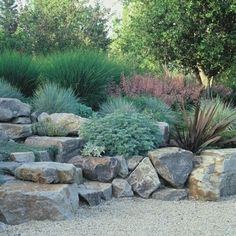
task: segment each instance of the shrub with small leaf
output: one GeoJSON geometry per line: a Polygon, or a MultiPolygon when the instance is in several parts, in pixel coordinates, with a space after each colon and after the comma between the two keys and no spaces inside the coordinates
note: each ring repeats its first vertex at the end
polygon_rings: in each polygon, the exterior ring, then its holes
{"type": "Polygon", "coordinates": [[[49,121],[41,121],[43,122],[38,122],[33,124],[32,126],[32,130],[33,134],[41,136],[58,137],[56,136],[62,137],[67,136],[68,132],[68,131],[65,127],[61,127],[61,126],[49,121]]]}
{"type": "Polygon", "coordinates": [[[146,116],[142,114],[136,113],[125,113],[115,112],[104,117],[95,117],[88,122],[89,123],[85,123],[81,126],[80,133],[81,137],[94,145],[99,146],[105,147],[106,154],[111,155],[123,155],[127,157],[134,155],[140,155],[144,154],[148,151],[157,147],[161,144],[163,140],[163,136],[160,132],[158,125],[153,120],[146,116]]]}
{"type": "Polygon", "coordinates": [[[82,151],[82,155],[85,156],[101,157],[103,153],[104,155],[105,151],[105,147],[103,146],[98,146],[91,142],[90,142],[86,143],[86,144],[82,151]]]}

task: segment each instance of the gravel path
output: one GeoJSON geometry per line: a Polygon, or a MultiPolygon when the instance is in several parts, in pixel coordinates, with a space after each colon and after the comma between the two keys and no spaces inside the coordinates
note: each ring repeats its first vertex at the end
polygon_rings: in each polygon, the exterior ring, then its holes
{"type": "Polygon", "coordinates": [[[193,201],[167,202],[149,199],[145,200],[138,198],[117,200],[119,199],[115,199],[96,207],[87,207],[85,206],[80,208],[78,218],[71,221],[49,222],[50,221],[36,222],[31,222],[15,226],[8,226],[6,233],[1,235],[16,236],[105,236],[194,236],[236,236],[236,197],[219,202],[199,202],[193,201]]]}

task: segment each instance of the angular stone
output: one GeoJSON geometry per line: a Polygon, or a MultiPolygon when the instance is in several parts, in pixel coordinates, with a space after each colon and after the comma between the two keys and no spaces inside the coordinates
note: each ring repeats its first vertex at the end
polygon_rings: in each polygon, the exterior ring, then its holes
{"type": "Polygon", "coordinates": [[[157,122],[158,125],[162,135],[163,135],[164,142],[163,143],[161,146],[166,146],[169,142],[170,135],[169,124],[165,122],[157,122]]]}
{"type": "Polygon", "coordinates": [[[35,160],[35,156],[33,152],[14,152],[16,153],[11,153],[10,158],[11,161],[22,163],[30,162],[34,162],[35,160]]]}
{"type": "Polygon", "coordinates": [[[5,232],[6,228],[6,225],[4,223],[0,222],[0,233],[1,233],[5,232]]]}
{"type": "Polygon", "coordinates": [[[90,180],[95,180],[103,182],[108,182],[115,178],[118,174],[120,171],[120,165],[119,161],[115,158],[111,157],[104,157],[100,158],[96,157],[87,157],[77,156],[73,158],[72,158],[69,162],[77,167],[82,168],[84,177],[90,180]]]}
{"type": "Polygon", "coordinates": [[[133,171],[144,158],[143,156],[134,156],[132,157],[127,160],[128,168],[130,171],[133,171]]]}
{"type": "Polygon", "coordinates": [[[113,158],[117,159],[119,161],[120,165],[120,170],[118,176],[123,177],[121,178],[126,178],[128,176],[129,172],[127,163],[126,159],[122,156],[114,156],[113,158]]]}
{"type": "Polygon", "coordinates": [[[55,161],[65,163],[63,162],[68,162],[71,158],[77,155],[79,155],[81,150],[84,145],[84,141],[80,138],[66,137],[56,137],[36,136],[32,136],[28,138],[27,138],[25,142],[25,144],[37,147],[50,147],[55,146],[58,150],[55,161]]]}
{"type": "Polygon", "coordinates": [[[155,169],[152,164],[148,157],[147,157],[142,160],[142,161],[130,175],[127,180],[128,182],[132,187],[133,191],[143,198],[147,198],[156,190],[160,187],[160,181],[155,169]]]}
{"type": "Polygon", "coordinates": [[[222,197],[228,196],[236,194],[236,149],[217,149],[207,150],[201,153],[201,157],[202,161],[201,161],[199,166],[193,171],[189,179],[189,190],[192,197],[196,199],[214,201],[218,200],[222,197]]]}
{"type": "Polygon", "coordinates": [[[12,162],[0,162],[0,173],[11,175],[13,175],[14,177],[15,173],[16,168],[17,168],[22,165],[22,163],[12,162]]]}
{"type": "Polygon", "coordinates": [[[20,181],[16,181],[14,182],[8,182],[0,187],[0,221],[9,224],[20,224],[28,221],[37,220],[63,220],[72,218],[77,212],[78,208],[78,199],[77,184],[71,184],[70,185],[64,184],[42,184],[20,181]]]}
{"type": "Polygon", "coordinates": [[[168,201],[178,201],[182,200],[187,199],[188,195],[188,191],[185,189],[176,189],[167,188],[156,191],[152,194],[152,198],[157,200],[168,201]]]}
{"type": "Polygon", "coordinates": [[[79,185],[78,192],[79,192],[79,196],[83,199],[91,206],[99,205],[101,203],[102,199],[105,200],[110,200],[112,197],[112,185],[109,183],[102,183],[94,181],[88,181],[83,184],[79,185]]]}
{"type": "Polygon", "coordinates": [[[76,168],[76,172],[75,183],[77,183],[79,185],[83,183],[84,182],[82,170],[81,168],[76,168]]]}
{"type": "Polygon", "coordinates": [[[65,184],[69,183],[73,183],[75,182],[76,174],[76,169],[72,164],[68,164],[51,162],[35,162],[31,163],[27,163],[22,165],[15,170],[15,176],[19,179],[36,182],[44,184],[61,183],[65,184]]]}
{"type": "Polygon", "coordinates": [[[188,178],[188,177],[191,172],[193,168],[193,153],[189,151],[184,150],[180,148],[174,147],[169,147],[167,148],[161,148],[153,151],[149,151],[148,154],[156,170],[161,177],[174,187],[180,188],[183,187],[188,178]]]}
{"type": "Polygon", "coordinates": [[[38,117],[38,121],[49,121],[55,124],[60,125],[60,127],[64,127],[66,131],[67,130],[68,130],[68,134],[73,134],[77,135],[79,131],[79,129],[82,123],[86,122],[89,119],[83,118],[81,117],[71,113],[55,113],[48,115],[47,113],[43,113],[38,117]]]}
{"type": "Polygon", "coordinates": [[[31,124],[32,123],[29,117],[16,117],[18,118],[14,118],[11,122],[11,123],[16,124],[31,124]]]}
{"type": "Polygon", "coordinates": [[[14,118],[22,116],[30,117],[31,107],[27,104],[23,103],[19,100],[18,99],[6,98],[0,98],[0,121],[4,121],[5,122],[9,121],[14,118]]]}
{"type": "Polygon", "coordinates": [[[50,162],[52,161],[50,156],[48,152],[49,151],[36,151],[35,153],[36,157],[36,161],[41,162],[50,162]]]}
{"type": "Polygon", "coordinates": [[[32,132],[31,125],[19,124],[4,123],[0,123],[0,130],[4,130],[7,136],[11,139],[15,139],[26,138],[32,135],[32,132]]]}
{"type": "Polygon", "coordinates": [[[126,197],[130,197],[134,196],[134,194],[131,187],[127,181],[123,179],[114,179],[112,182],[112,184],[113,196],[117,198],[126,197]]]}

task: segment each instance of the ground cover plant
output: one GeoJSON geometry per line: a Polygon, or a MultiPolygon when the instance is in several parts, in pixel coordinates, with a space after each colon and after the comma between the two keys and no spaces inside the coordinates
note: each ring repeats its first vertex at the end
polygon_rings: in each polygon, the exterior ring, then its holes
{"type": "Polygon", "coordinates": [[[142,114],[136,113],[125,113],[115,112],[102,117],[95,117],[89,122],[82,125],[80,130],[80,134],[82,138],[96,146],[105,148],[105,153],[109,155],[123,155],[127,157],[133,155],[144,154],[148,151],[157,147],[163,142],[163,137],[161,133],[157,124],[153,120],[146,116],[142,114]]]}

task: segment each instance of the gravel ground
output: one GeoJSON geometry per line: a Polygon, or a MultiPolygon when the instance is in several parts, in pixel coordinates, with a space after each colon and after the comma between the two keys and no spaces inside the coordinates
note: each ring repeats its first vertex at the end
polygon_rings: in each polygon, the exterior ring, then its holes
{"type": "Polygon", "coordinates": [[[219,202],[199,202],[193,201],[167,202],[149,199],[145,200],[139,198],[125,199],[115,199],[96,207],[90,207],[84,206],[80,208],[78,217],[70,221],[63,221],[51,222],[47,221],[37,222],[32,221],[21,225],[7,227],[6,233],[0,235],[13,236],[96,236],[94,235],[103,236],[191,236],[236,236],[236,197],[229,198],[219,202]]]}

